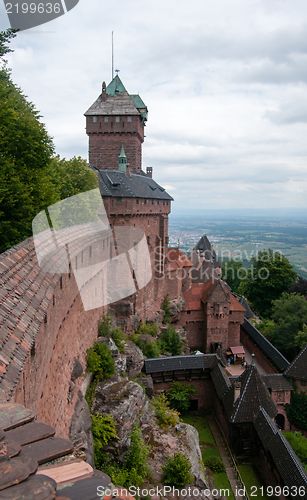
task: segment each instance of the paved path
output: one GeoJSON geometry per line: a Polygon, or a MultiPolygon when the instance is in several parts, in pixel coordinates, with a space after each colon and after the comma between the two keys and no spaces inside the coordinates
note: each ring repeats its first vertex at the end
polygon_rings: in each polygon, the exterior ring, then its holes
{"type": "Polygon", "coordinates": [[[215,440],[221,456],[223,463],[225,467],[225,471],[229,480],[232,490],[236,500],[248,500],[248,496],[236,495],[236,491],[240,488],[244,487],[238,475],[237,469],[225,440],[213,417],[209,417],[208,420],[210,428],[215,440]]]}

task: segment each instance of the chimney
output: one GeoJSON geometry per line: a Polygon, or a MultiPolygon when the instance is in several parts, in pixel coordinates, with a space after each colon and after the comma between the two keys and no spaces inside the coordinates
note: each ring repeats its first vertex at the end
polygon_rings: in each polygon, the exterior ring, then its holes
{"type": "Polygon", "coordinates": [[[102,84],[102,92],[101,97],[104,102],[106,99],[107,94],[106,93],[106,85],[105,80],[102,84]]]}
{"type": "Polygon", "coordinates": [[[240,396],[241,392],[241,381],[237,380],[234,383],[234,402],[236,402],[240,396]]]}
{"type": "Polygon", "coordinates": [[[151,178],[152,178],[153,174],[153,168],[151,167],[147,167],[146,170],[146,175],[151,178]]]}

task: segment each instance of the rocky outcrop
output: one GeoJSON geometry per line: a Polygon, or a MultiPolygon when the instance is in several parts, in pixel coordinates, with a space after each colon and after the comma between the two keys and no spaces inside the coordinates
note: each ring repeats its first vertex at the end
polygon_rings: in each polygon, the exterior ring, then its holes
{"type": "Polygon", "coordinates": [[[149,407],[149,402],[142,387],[138,384],[126,378],[122,378],[113,380],[101,382],[97,385],[93,407],[93,412],[103,414],[111,414],[116,422],[118,431],[118,440],[114,444],[119,456],[126,451],[130,441],[130,436],[134,425],[143,418],[149,407]]]}
{"type": "Polygon", "coordinates": [[[141,373],[144,363],[144,356],[140,348],[136,346],[133,342],[127,340],[125,348],[126,364],[128,376],[131,378],[136,376],[141,373]]]}
{"type": "Polygon", "coordinates": [[[87,461],[90,465],[94,466],[94,462],[93,439],[91,429],[91,418],[89,408],[85,399],[81,391],[79,391],[77,403],[76,403],[71,423],[70,430],[70,438],[74,445],[75,454],[79,457],[87,461]]]}

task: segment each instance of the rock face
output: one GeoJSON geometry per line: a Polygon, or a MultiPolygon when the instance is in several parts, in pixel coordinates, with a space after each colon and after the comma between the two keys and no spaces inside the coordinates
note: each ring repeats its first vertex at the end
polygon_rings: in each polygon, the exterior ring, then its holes
{"type": "Polygon", "coordinates": [[[97,385],[93,407],[93,412],[103,414],[111,414],[117,423],[118,435],[118,440],[115,445],[120,455],[125,451],[128,446],[130,441],[130,437],[133,427],[145,414],[149,406],[149,402],[142,387],[138,384],[126,378],[101,382],[97,385]]]}
{"type": "Polygon", "coordinates": [[[161,429],[158,424],[148,397],[143,388],[137,383],[126,378],[117,379],[104,382],[98,384],[93,405],[93,411],[101,414],[110,413],[117,423],[118,439],[110,450],[113,455],[121,460],[130,444],[130,436],[134,425],[139,422],[145,442],[150,446],[149,466],[151,470],[151,484],[156,485],[161,483],[163,467],[167,459],[176,453],[181,452],[188,457],[191,463],[191,471],[194,477],[194,485],[201,488],[206,487],[204,472],[199,444],[198,432],[195,428],[187,424],[181,423],[175,427],[171,427],[166,430],[161,429]]]}
{"type": "Polygon", "coordinates": [[[94,466],[94,462],[93,439],[91,429],[91,418],[89,408],[83,394],[79,390],[78,398],[71,423],[70,430],[70,438],[74,445],[75,453],[81,458],[87,461],[90,465],[94,466]]]}
{"type": "Polygon", "coordinates": [[[125,346],[126,364],[128,375],[130,377],[134,377],[139,374],[142,370],[144,363],[144,356],[140,348],[136,346],[133,342],[127,341],[125,346]]]}

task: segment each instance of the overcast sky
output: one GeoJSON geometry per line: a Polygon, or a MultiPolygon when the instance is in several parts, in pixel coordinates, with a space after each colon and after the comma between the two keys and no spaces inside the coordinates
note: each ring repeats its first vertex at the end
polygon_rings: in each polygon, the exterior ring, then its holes
{"type": "Polygon", "coordinates": [[[291,207],[301,209],[307,209],[307,1],[302,0],[119,0],[112,2],[101,0],[80,0],[79,4],[64,16],[41,27],[20,33],[14,43],[15,52],[9,58],[14,80],[40,111],[49,132],[54,138],[57,152],[66,157],[80,155],[86,158],[88,145],[83,114],[100,93],[102,80],[111,80],[111,31],[115,30],[115,65],[128,92],[139,93],[149,108],[149,117],[143,149],[144,167],[153,166],[155,179],[165,186],[175,199],[174,212],[192,208],[264,208],[268,210],[291,207]]]}

